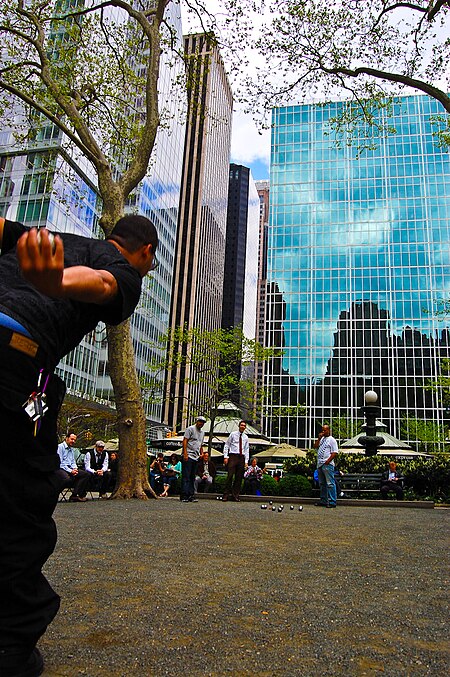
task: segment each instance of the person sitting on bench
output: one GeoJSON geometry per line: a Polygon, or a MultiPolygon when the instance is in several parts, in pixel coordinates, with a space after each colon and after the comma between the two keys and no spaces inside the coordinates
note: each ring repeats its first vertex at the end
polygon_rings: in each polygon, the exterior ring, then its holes
{"type": "Polygon", "coordinates": [[[204,450],[197,463],[195,479],[194,481],[195,493],[198,493],[199,488],[203,488],[204,493],[210,492],[209,491],[216,475],[216,468],[214,462],[209,459],[209,453],[204,450]]]}
{"type": "Polygon", "coordinates": [[[86,453],[85,458],[85,470],[90,474],[90,489],[93,491],[99,491],[99,498],[105,498],[107,489],[108,481],[107,473],[109,461],[108,454],[105,450],[105,444],[102,440],[98,440],[93,450],[86,453]]]}
{"type": "Polygon", "coordinates": [[[389,492],[395,492],[397,500],[403,500],[403,477],[398,474],[396,468],[396,463],[392,460],[389,464],[389,469],[383,473],[380,486],[380,490],[384,500],[387,500],[389,492]]]}

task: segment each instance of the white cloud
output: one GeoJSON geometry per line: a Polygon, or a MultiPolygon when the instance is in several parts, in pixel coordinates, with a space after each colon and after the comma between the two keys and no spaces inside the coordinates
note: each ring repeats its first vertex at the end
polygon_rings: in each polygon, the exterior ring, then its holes
{"type": "Polygon", "coordinates": [[[252,116],[242,111],[238,110],[233,113],[233,122],[231,146],[231,155],[232,161],[238,164],[249,165],[256,161],[260,161],[268,166],[270,161],[270,129],[264,130],[260,133],[257,128],[252,116]]]}

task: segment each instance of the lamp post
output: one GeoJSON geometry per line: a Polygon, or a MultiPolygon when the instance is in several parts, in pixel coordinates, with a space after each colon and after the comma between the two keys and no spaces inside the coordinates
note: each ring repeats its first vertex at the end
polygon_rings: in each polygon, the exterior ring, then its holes
{"type": "Polygon", "coordinates": [[[366,427],[365,434],[358,438],[358,442],[365,448],[365,452],[367,456],[371,456],[376,455],[379,446],[381,446],[384,442],[384,438],[376,435],[376,419],[379,417],[381,409],[378,403],[378,394],[374,391],[371,390],[366,392],[364,397],[365,403],[362,409],[366,422],[366,427]]]}

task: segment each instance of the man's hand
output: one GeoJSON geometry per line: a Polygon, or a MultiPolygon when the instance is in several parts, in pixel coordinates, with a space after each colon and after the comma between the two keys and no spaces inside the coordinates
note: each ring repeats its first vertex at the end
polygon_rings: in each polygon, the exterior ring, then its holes
{"type": "Polygon", "coordinates": [[[17,256],[23,277],[34,286],[39,292],[52,297],[59,297],[62,292],[62,284],[64,269],[64,250],[63,243],[60,237],[55,235],[53,245],[50,241],[48,229],[39,230],[40,244],[38,240],[38,230],[33,228],[21,236],[17,244],[17,256]]]}
{"type": "Polygon", "coordinates": [[[72,468],[71,473],[69,474],[73,475],[77,475],[78,473],[78,468],[72,468]]]}
{"type": "Polygon", "coordinates": [[[77,301],[101,305],[109,303],[116,296],[118,289],[117,281],[109,271],[93,269],[88,266],[71,266],[64,269],[64,248],[62,239],[56,235],[52,244],[49,239],[49,232],[43,228],[39,232],[40,244],[38,240],[38,231],[34,228],[23,234],[17,244],[17,255],[23,277],[29,282],[41,293],[53,298],[67,298],[77,301]]]}
{"type": "Polygon", "coordinates": [[[226,466],[228,463],[228,457],[226,458],[224,458],[224,465],[226,466]]]}

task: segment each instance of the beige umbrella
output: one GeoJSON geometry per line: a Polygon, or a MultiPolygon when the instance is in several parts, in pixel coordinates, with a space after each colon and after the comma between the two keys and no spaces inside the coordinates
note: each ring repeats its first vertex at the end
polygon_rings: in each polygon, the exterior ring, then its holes
{"type": "MultiPolygon", "coordinates": [[[[119,449],[119,442],[118,438],[109,441],[105,443],[105,447],[104,447],[106,451],[118,451],[119,449]]],[[[94,449],[94,445],[92,445],[92,446],[84,448],[83,449],[83,453],[85,453],[94,449]]]]}
{"type": "MultiPolygon", "coordinates": [[[[182,447],[175,449],[168,449],[162,450],[158,449],[157,451],[151,452],[146,452],[150,455],[154,456],[161,451],[163,452],[165,458],[171,457],[169,456],[174,453],[181,457],[183,451],[182,447]]],[[[213,448],[212,447],[211,454],[211,458],[223,458],[223,453],[213,448]]],[[[203,449],[206,451],[206,448],[203,449]]]]}
{"type": "Polygon", "coordinates": [[[283,459],[281,460],[291,459],[298,457],[305,458],[307,453],[305,449],[300,449],[286,443],[282,443],[282,444],[274,446],[268,449],[253,455],[255,458],[263,460],[266,459],[283,459]]]}

